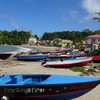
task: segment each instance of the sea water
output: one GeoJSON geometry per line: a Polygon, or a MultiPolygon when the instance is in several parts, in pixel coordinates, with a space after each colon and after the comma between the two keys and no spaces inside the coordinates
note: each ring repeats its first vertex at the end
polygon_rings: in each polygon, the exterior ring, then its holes
{"type": "Polygon", "coordinates": [[[4,45],[0,45],[0,52],[11,52],[19,50],[18,49],[17,47],[13,46],[4,45]]]}
{"type": "Polygon", "coordinates": [[[0,52],[9,52],[15,54],[21,52],[26,52],[31,51],[31,49],[18,46],[6,45],[0,45],[0,52]]]}

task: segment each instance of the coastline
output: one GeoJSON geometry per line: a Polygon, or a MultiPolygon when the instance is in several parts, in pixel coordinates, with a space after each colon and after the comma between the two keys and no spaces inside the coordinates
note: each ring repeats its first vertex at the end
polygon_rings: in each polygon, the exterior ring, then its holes
{"type": "MultiPolygon", "coordinates": [[[[0,65],[0,72],[1,76],[3,74],[55,74],[70,75],[74,75],[78,76],[82,73],[78,72],[74,72],[66,68],[50,68],[44,67],[40,64],[42,63],[38,61],[37,62],[31,61],[19,61],[15,58],[11,57],[7,59],[7,62],[2,62],[0,65]]],[[[84,95],[78,98],[72,99],[75,100],[99,100],[100,98],[100,85],[99,85],[91,91],[84,95]]],[[[51,47],[37,46],[27,46],[23,45],[20,47],[27,47],[25,48],[29,47],[38,49],[40,51],[49,51],[47,50],[51,51],[54,51],[55,49],[55,47],[51,47]]]]}
{"type": "Polygon", "coordinates": [[[14,55],[17,55],[15,54],[23,52],[27,52],[31,51],[31,49],[26,47],[14,45],[0,45],[0,52],[5,52],[10,53],[14,55]]]}
{"type": "Polygon", "coordinates": [[[21,46],[13,46],[19,49],[18,50],[10,52],[8,52],[12,54],[15,55],[18,53],[24,52],[28,52],[32,50],[30,48],[26,48],[21,46]]]}

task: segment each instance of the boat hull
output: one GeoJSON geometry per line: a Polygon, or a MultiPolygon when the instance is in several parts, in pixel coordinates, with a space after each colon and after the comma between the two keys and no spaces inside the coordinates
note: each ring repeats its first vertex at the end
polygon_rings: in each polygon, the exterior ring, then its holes
{"type": "Polygon", "coordinates": [[[66,67],[79,66],[83,66],[87,65],[90,61],[86,61],[86,62],[77,63],[73,64],[52,64],[54,65],[50,64],[49,64],[45,66],[56,67],[66,67]]]}
{"type": "Polygon", "coordinates": [[[47,56],[17,56],[15,57],[19,60],[29,61],[38,60],[42,60],[47,58],[47,56]]]}
{"type": "Polygon", "coordinates": [[[93,56],[92,62],[93,61],[95,63],[100,63],[100,56],[93,56]]]}
{"type": "Polygon", "coordinates": [[[0,76],[0,96],[6,96],[12,99],[13,100],[22,100],[23,97],[23,100],[29,100],[29,98],[32,98],[32,100],[59,100],[63,99],[64,100],[69,99],[67,100],[72,99],[78,97],[86,93],[97,86],[100,82],[100,78],[87,77],[79,76],[72,76],[62,75],[58,75],[36,74],[23,74],[25,75],[19,74],[15,74],[17,75],[6,75],[0,76]]]}
{"type": "Polygon", "coordinates": [[[9,52],[8,54],[4,53],[5,54],[1,53],[0,54],[0,59],[3,59],[4,60],[11,56],[11,54],[9,52]]]}
{"type": "Polygon", "coordinates": [[[70,48],[56,48],[56,51],[61,52],[70,52],[74,49],[70,48]]]}
{"type": "Polygon", "coordinates": [[[88,64],[92,59],[93,58],[90,58],[86,59],[88,58],[85,59],[81,60],[83,59],[78,59],[74,60],[76,59],[71,60],[67,60],[61,61],[56,62],[56,61],[52,63],[53,62],[47,62],[44,64],[42,65],[44,66],[57,67],[62,67],[60,68],[65,67],[79,66],[84,66],[88,64]]]}
{"type": "Polygon", "coordinates": [[[22,96],[18,97],[18,96],[13,97],[9,97],[9,100],[23,100],[21,99],[27,100],[31,100],[29,99],[34,100],[68,100],[79,97],[92,90],[90,89],[86,89],[88,90],[84,90],[79,92],[69,94],[65,94],[60,96],[54,96],[50,97],[52,96],[44,97],[28,97],[24,96],[20,97],[22,96]]]}
{"type": "Polygon", "coordinates": [[[41,100],[39,99],[48,100],[55,100],[53,99],[61,100],[62,97],[64,99],[62,100],[71,99],[72,99],[80,96],[86,93],[95,87],[99,84],[98,80],[97,82],[91,82],[83,83],[73,84],[75,83],[71,84],[67,84],[51,85],[41,85],[25,86],[19,86],[15,87],[17,86],[4,87],[0,87],[0,96],[4,96],[4,95],[11,98],[24,98],[28,99],[29,98],[33,98],[34,100],[38,99],[41,100]]]}

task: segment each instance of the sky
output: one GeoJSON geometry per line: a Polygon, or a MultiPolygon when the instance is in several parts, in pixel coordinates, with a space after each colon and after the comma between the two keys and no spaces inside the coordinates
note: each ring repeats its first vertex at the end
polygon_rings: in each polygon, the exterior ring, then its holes
{"type": "Polygon", "coordinates": [[[100,29],[100,22],[97,22],[92,19],[94,16],[98,16],[94,13],[96,12],[100,12],[100,0],[0,0],[0,30],[5,30],[9,31],[16,30],[22,30],[27,31],[32,30],[33,35],[35,34],[39,36],[41,36],[46,32],[65,31],[82,31],[85,29],[89,29],[93,31],[98,30],[100,29]]]}

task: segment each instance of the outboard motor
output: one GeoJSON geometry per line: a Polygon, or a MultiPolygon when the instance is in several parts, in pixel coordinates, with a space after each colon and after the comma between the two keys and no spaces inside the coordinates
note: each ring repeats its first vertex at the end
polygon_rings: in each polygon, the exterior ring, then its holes
{"type": "Polygon", "coordinates": [[[41,65],[45,64],[48,60],[47,59],[43,59],[43,60],[41,64],[41,65]]]}

